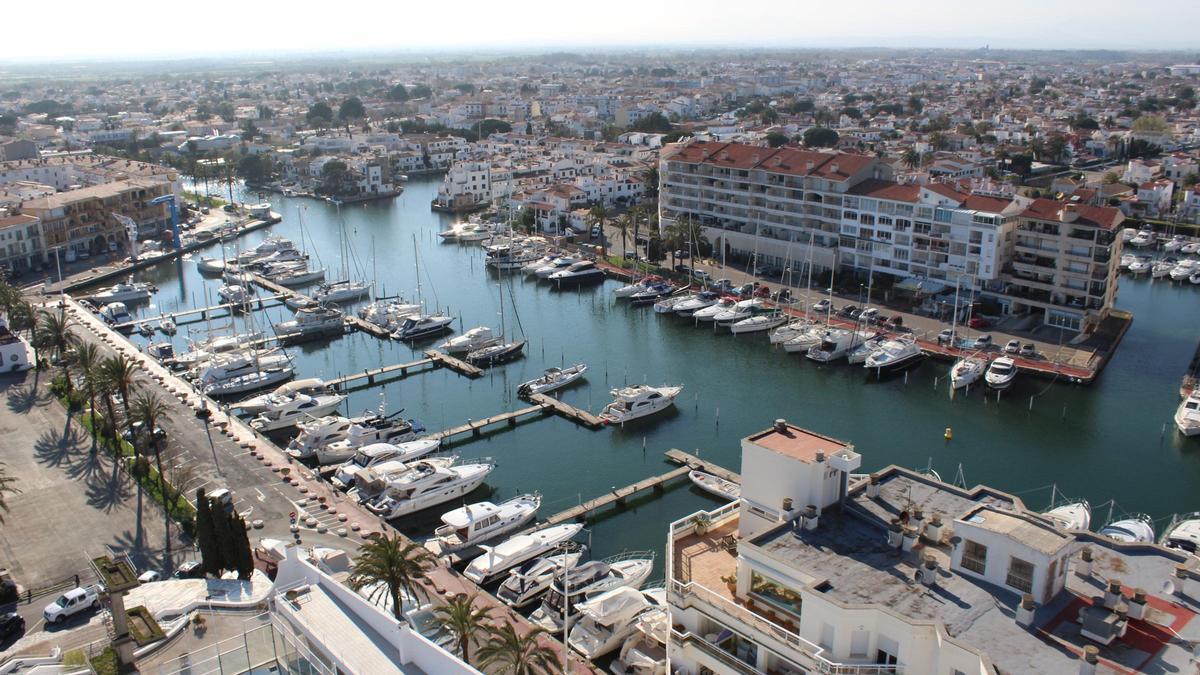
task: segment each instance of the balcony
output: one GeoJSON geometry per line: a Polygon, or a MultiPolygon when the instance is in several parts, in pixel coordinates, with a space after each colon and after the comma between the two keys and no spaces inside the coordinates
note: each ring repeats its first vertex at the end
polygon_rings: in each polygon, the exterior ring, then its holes
{"type": "Polygon", "coordinates": [[[690,632],[682,633],[672,629],[671,636],[672,641],[681,646],[694,646],[709,657],[715,659],[735,672],[744,675],[769,675],[755,667],[743,661],[734,655],[705,639],[690,632]]]}

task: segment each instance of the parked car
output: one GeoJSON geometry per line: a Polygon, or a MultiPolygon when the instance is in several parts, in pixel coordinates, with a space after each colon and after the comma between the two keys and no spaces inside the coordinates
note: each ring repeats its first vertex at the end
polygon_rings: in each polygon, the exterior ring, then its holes
{"type": "Polygon", "coordinates": [[[99,584],[91,586],[75,588],[67,591],[53,602],[45,607],[43,614],[46,624],[55,624],[60,623],[79,613],[89,609],[94,609],[100,607],[100,595],[103,589],[99,584]]]}
{"type": "Polygon", "coordinates": [[[904,323],[902,315],[894,315],[887,320],[888,323],[898,328],[903,326],[904,323]]]}
{"type": "Polygon", "coordinates": [[[19,636],[23,634],[26,626],[24,618],[15,612],[11,612],[0,616],[0,638],[8,638],[15,635],[19,636]]]}
{"type": "Polygon", "coordinates": [[[774,294],[774,299],[777,303],[784,304],[789,304],[795,301],[790,290],[786,288],[782,288],[774,294]]]}
{"type": "Polygon", "coordinates": [[[866,322],[874,322],[879,315],[879,310],[875,308],[866,308],[860,313],[858,318],[866,322]]]}
{"type": "Polygon", "coordinates": [[[731,280],[724,278],[719,279],[712,284],[715,289],[720,290],[727,291],[732,290],[733,284],[731,280]]]}
{"type": "Polygon", "coordinates": [[[969,324],[970,328],[978,330],[988,328],[992,325],[990,320],[983,317],[977,317],[979,316],[970,318],[969,324]]]}
{"type": "Polygon", "coordinates": [[[1032,358],[1037,356],[1036,346],[1032,343],[1027,343],[1022,345],[1019,351],[1019,355],[1028,358],[1032,358]]]}
{"type": "Polygon", "coordinates": [[[191,579],[204,577],[200,561],[188,561],[181,564],[176,570],[173,576],[176,579],[191,579]]]}
{"type": "Polygon", "coordinates": [[[973,345],[975,349],[987,349],[991,347],[992,343],[992,336],[989,334],[981,334],[976,339],[973,345]]]}
{"type": "Polygon", "coordinates": [[[1004,348],[1004,352],[1008,354],[1018,354],[1021,347],[1020,341],[1016,339],[1012,339],[1007,342],[1004,348]]]}
{"type": "Polygon", "coordinates": [[[602,235],[602,229],[598,224],[593,226],[591,229],[591,237],[594,239],[600,238],[602,235]]]}
{"type": "Polygon", "coordinates": [[[680,274],[687,275],[691,273],[691,269],[689,266],[682,264],[678,264],[673,268],[675,272],[680,274]]]}
{"type": "Polygon", "coordinates": [[[690,256],[690,251],[681,249],[674,251],[674,256],[679,259],[688,259],[690,256]]]}
{"type": "MultiPolygon", "coordinates": [[[[127,429],[122,433],[122,437],[128,442],[133,443],[135,436],[139,438],[145,435],[144,423],[140,421],[134,421],[131,428],[127,429]]],[[[166,438],[166,432],[160,427],[156,426],[153,431],[153,438],[160,440],[166,438]]]]}
{"type": "Polygon", "coordinates": [[[771,294],[770,288],[766,284],[755,287],[752,293],[753,297],[762,298],[770,298],[771,294]]]}
{"type": "Polygon", "coordinates": [[[940,331],[937,337],[937,343],[940,345],[954,345],[957,341],[957,337],[955,333],[952,329],[947,328],[940,331]]]}
{"type": "Polygon", "coordinates": [[[848,318],[855,318],[856,314],[859,311],[856,305],[845,305],[839,310],[838,315],[848,318]]]}
{"type": "Polygon", "coordinates": [[[162,579],[161,574],[155,570],[149,570],[138,576],[138,581],[141,583],[151,583],[159,581],[162,579]]]}
{"type": "Polygon", "coordinates": [[[812,306],[813,311],[821,313],[826,313],[833,310],[833,304],[831,300],[827,299],[822,299],[812,306]]]}
{"type": "Polygon", "coordinates": [[[698,279],[702,280],[706,280],[711,279],[711,276],[706,270],[698,269],[692,271],[692,276],[698,279]]]}

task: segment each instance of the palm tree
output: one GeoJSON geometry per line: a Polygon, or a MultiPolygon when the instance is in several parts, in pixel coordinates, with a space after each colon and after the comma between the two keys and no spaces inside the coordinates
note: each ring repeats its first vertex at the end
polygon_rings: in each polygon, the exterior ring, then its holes
{"type": "Polygon", "coordinates": [[[604,228],[608,214],[602,201],[594,205],[589,212],[589,216],[593,223],[599,225],[601,233],[601,240],[603,251],[603,257],[607,260],[607,252],[606,239],[604,233],[604,228]]]}
{"type": "MultiPolygon", "coordinates": [[[[143,428],[150,439],[151,449],[154,455],[157,469],[159,474],[160,490],[164,503],[168,505],[172,504],[173,495],[169,495],[162,463],[161,450],[161,440],[155,432],[160,423],[168,419],[170,415],[170,408],[155,391],[147,391],[140,394],[134,403],[133,409],[135,418],[142,423],[143,428]]],[[[137,440],[135,436],[132,440],[136,454],[137,440]]]]}
{"type": "Polygon", "coordinates": [[[616,219],[614,224],[621,236],[622,248],[622,260],[627,254],[627,237],[632,227],[632,224],[627,213],[616,219]]]}
{"type": "Polygon", "coordinates": [[[559,670],[558,654],[541,642],[540,637],[549,632],[542,628],[535,628],[524,634],[520,634],[511,622],[506,622],[504,626],[494,629],[487,643],[478,650],[481,665],[497,667],[495,671],[509,675],[535,675],[555,673],[559,670]]]}
{"type": "MultiPolygon", "coordinates": [[[[100,351],[96,345],[88,342],[82,342],[76,349],[72,365],[81,380],[82,385],[88,396],[89,412],[92,418],[93,431],[96,417],[96,393],[100,386],[102,358],[100,351]]],[[[95,440],[95,435],[93,435],[93,443],[95,440]]]]}
{"type": "Polygon", "coordinates": [[[917,168],[920,164],[921,159],[920,154],[914,148],[910,147],[905,150],[901,157],[901,160],[904,165],[911,170],[917,168]]]}
{"type": "Polygon", "coordinates": [[[660,177],[659,170],[656,165],[652,165],[644,174],[643,178],[644,186],[644,191],[647,197],[657,200],[658,196],[660,177]]]}
{"type": "Polygon", "coordinates": [[[41,342],[42,346],[52,349],[60,361],[66,385],[66,390],[69,397],[71,391],[71,384],[69,374],[69,367],[68,350],[79,342],[79,337],[74,333],[72,320],[61,307],[58,313],[42,310],[35,332],[35,340],[41,342]]]}
{"type": "Polygon", "coordinates": [[[401,599],[401,590],[414,597],[419,580],[426,579],[426,569],[434,564],[431,553],[421,545],[405,540],[398,534],[390,537],[381,533],[367,541],[359,550],[354,562],[354,572],[348,579],[349,585],[356,591],[368,586],[380,584],[381,588],[374,592],[373,596],[386,589],[392,603],[394,617],[398,620],[403,619],[403,605],[401,599]]]}
{"type": "MultiPolygon", "coordinates": [[[[123,354],[118,354],[105,359],[101,367],[103,371],[106,385],[109,391],[114,391],[121,396],[127,429],[132,433],[132,425],[134,420],[130,412],[130,397],[137,388],[136,375],[139,367],[135,361],[123,354]]],[[[115,420],[112,427],[115,437],[115,420]]],[[[136,444],[134,444],[135,456],[137,449],[136,444]]]]}
{"type": "Polygon", "coordinates": [[[457,594],[449,600],[446,605],[439,606],[434,609],[435,623],[444,628],[454,636],[463,661],[470,664],[469,653],[470,642],[478,631],[488,625],[490,609],[477,609],[474,605],[478,594],[467,595],[463,594],[457,594]]]}

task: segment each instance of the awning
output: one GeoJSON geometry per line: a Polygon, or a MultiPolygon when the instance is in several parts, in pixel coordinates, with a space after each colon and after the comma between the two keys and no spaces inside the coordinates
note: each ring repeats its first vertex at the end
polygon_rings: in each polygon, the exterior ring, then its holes
{"type": "Polygon", "coordinates": [[[904,280],[895,286],[895,289],[913,293],[926,294],[936,294],[946,289],[946,285],[938,281],[925,278],[909,277],[904,280]]]}

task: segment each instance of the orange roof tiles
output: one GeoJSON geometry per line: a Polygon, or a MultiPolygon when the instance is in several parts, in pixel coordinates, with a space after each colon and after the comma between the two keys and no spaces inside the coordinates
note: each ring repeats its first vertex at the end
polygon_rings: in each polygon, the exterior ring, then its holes
{"type": "Polygon", "coordinates": [[[747,440],[754,444],[777,453],[808,463],[814,462],[818,451],[823,452],[826,457],[851,446],[838,440],[808,431],[787,423],[783,431],[777,430],[773,427],[766,431],[750,436],[747,440]]]}

